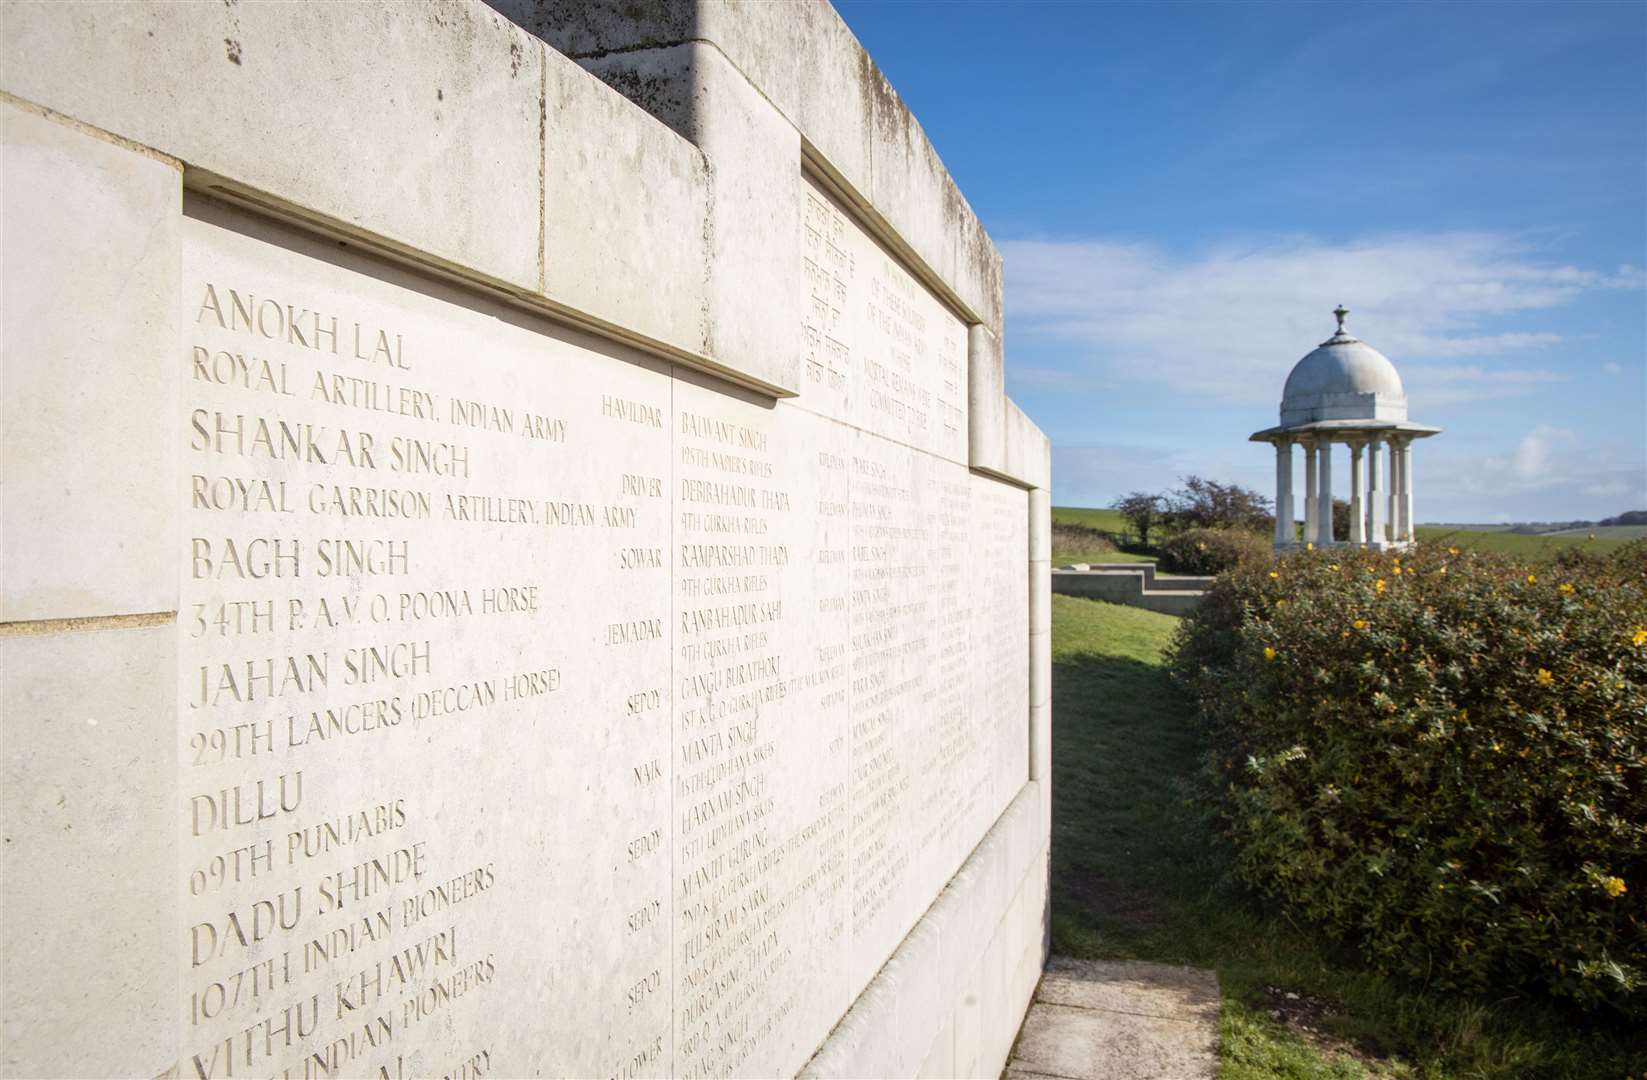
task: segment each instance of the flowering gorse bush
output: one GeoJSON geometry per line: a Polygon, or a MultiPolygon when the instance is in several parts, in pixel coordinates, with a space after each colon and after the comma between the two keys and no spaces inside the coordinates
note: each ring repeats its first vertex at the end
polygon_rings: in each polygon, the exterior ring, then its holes
{"type": "Polygon", "coordinates": [[[1159,561],[1161,569],[1171,572],[1198,575],[1212,575],[1224,572],[1244,561],[1268,561],[1273,545],[1268,537],[1243,528],[1193,528],[1174,534],[1159,547],[1159,561]]]}
{"type": "Polygon", "coordinates": [[[1196,613],[1183,621],[1175,647],[1174,671],[1200,705],[1209,734],[1208,788],[1244,881],[1361,947],[1375,964],[1443,987],[1536,986],[1587,1008],[1605,1005],[1647,1017],[1647,543],[1610,556],[1535,567],[1433,544],[1395,555],[1336,549],[1300,552],[1265,564],[1243,562],[1220,578],[1196,613]]]}

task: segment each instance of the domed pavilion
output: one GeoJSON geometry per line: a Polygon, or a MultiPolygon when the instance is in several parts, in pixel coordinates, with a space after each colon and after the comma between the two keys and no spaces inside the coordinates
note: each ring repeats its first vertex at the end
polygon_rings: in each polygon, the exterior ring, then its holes
{"type": "Polygon", "coordinates": [[[1275,547],[1279,550],[1307,542],[1322,546],[1344,543],[1380,549],[1407,547],[1413,542],[1412,443],[1442,430],[1409,422],[1407,400],[1398,371],[1385,355],[1349,334],[1344,324],[1348,312],[1341,304],[1335,311],[1338,331],[1297,363],[1286,381],[1280,408],[1280,425],[1254,433],[1250,440],[1274,444],[1276,451],[1275,547]],[[1348,446],[1351,508],[1349,535],[1341,540],[1333,535],[1332,446],[1348,446]],[[1304,450],[1303,540],[1295,538],[1292,447],[1296,444],[1304,450]],[[1380,468],[1388,447],[1387,468],[1380,468]]]}

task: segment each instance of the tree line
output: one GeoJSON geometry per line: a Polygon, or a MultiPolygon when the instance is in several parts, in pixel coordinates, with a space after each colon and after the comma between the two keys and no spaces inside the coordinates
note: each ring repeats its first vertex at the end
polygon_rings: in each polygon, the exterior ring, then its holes
{"type": "Polygon", "coordinates": [[[1253,490],[1192,475],[1180,478],[1180,487],[1164,492],[1133,491],[1114,500],[1109,506],[1120,513],[1141,546],[1149,547],[1153,536],[1177,534],[1192,529],[1233,529],[1266,534],[1275,528],[1271,499],[1253,490]]]}

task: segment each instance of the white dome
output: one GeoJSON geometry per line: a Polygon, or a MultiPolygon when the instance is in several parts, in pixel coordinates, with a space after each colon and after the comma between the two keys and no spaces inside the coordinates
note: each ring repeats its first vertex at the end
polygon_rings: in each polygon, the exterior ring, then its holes
{"type": "Polygon", "coordinates": [[[1350,335],[1342,326],[1342,313],[1338,332],[1298,362],[1286,380],[1280,411],[1280,423],[1285,426],[1316,421],[1373,419],[1403,421],[1407,419],[1407,403],[1401,379],[1392,362],[1380,352],[1350,335]]]}

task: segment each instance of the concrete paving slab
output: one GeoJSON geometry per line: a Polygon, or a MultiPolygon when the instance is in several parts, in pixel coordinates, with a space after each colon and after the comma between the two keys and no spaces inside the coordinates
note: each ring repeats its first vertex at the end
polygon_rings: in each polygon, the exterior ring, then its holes
{"type": "Polygon", "coordinates": [[[1034,999],[1039,1002],[1138,1014],[1170,1019],[1207,1022],[1216,1025],[1220,1001],[1216,975],[1208,970],[1140,962],[1104,962],[1052,957],[1034,999]]]}
{"type": "Polygon", "coordinates": [[[1211,1080],[1217,1073],[1217,979],[1211,971],[1136,962],[1098,962],[1053,958],[1035,996],[1004,1074],[1008,1080],[1211,1080]]]}

